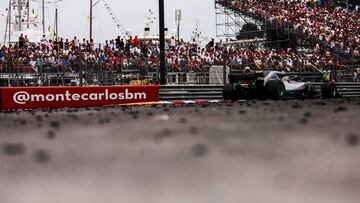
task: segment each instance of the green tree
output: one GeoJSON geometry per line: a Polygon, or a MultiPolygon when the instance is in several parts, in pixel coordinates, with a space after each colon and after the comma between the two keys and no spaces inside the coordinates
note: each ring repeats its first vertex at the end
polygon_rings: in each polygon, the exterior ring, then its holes
{"type": "Polygon", "coordinates": [[[242,28],[239,32],[236,37],[237,40],[242,40],[249,39],[262,38],[264,35],[265,34],[261,31],[259,29],[257,25],[253,23],[245,23],[242,28]]]}

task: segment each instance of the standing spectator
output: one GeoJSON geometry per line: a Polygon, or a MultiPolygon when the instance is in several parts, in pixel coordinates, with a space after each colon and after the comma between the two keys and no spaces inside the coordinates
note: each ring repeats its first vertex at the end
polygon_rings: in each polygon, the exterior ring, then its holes
{"type": "Polygon", "coordinates": [[[48,42],[45,35],[44,34],[40,42],[42,52],[43,50],[44,52],[47,48],[48,42]]]}
{"type": "Polygon", "coordinates": [[[79,41],[76,36],[75,36],[73,40],[73,45],[75,49],[78,49],[79,47],[80,42],[79,41]]]}
{"type": "Polygon", "coordinates": [[[24,40],[24,46],[27,48],[29,45],[29,40],[27,35],[25,35],[24,40]]]}
{"type": "Polygon", "coordinates": [[[23,34],[21,34],[19,38],[19,48],[22,49],[24,47],[25,41],[23,34]]]}
{"type": "Polygon", "coordinates": [[[120,36],[118,36],[115,41],[116,43],[116,48],[119,49],[120,49],[120,46],[121,40],[120,36]]]}
{"type": "Polygon", "coordinates": [[[36,66],[36,62],[32,56],[30,59],[30,60],[29,64],[33,70],[34,72],[38,72],[38,68],[36,66]]]}
{"type": "Polygon", "coordinates": [[[133,40],[132,36],[130,36],[128,42],[129,45],[132,45],[133,44],[133,40]]]}
{"type": "Polygon", "coordinates": [[[61,38],[59,43],[60,49],[60,51],[64,50],[64,42],[63,38],[61,38]]]}
{"type": "Polygon", "coordinates": [[[56,37],[54,43],[53,41],[53,46],[54,50],[58,53],[60,52],[60,43],[56,37]]]}
{"type": "Polygon", "coordinates": [[[170,41],[170,45],[171,47],[175,47],[176,45],[176,40],[174,36],[173,35],[170,41]]]}
{"type": "Polygon", "coordinates": [[[93,39],[91,39],[90,42],[90,51],[94,51],[95,49],[95,44],[93,39]]]}
{"type": "Polygon", "coordinates": [[[138,36],[135,36],[134,41],[134,46],[138,46],[139,45],[139,41],[138,36]]]}
{"type": "Polygon", "coordinates": [[[81,44],[80,45],[80,49],[81,51],[85,51],[86,49],[87,43],[85,38],[83,38],[83,40],[81,44]]]}
{"type": "Polygon", "coordinates": [[[111,50],[115,50],[116,49],[116,45],[114,41],[115,40],[110,40],[110,48],[111,50]]]}
{"type": "Polygon", "coordinates": [[[213,48],[215,45],[214,39],[213,39],[208,43],[207,47],[209,48],[213,48]]]}
{"type": "Polygon", "coordinates": [[[73,71],[71,67],[71,63],[68,56],[64,56],[63,61],[62,59],[62,63],[63,69],[67,72],[71,72],[73,71]]]}
{"type": "Polygon", "coordinates": [[[38,57],[36,60],[36,64],[37,70],[41,73],[43,70],[44,61],[42,57],[38,57]]]}
{"type": "Polygon", "coordinates": [[[65,50],[69,50],[70,48],[70,44],[69,39],[66,39],[64,44],[64,48],[65,50]]]}
{"type": "Polygon", "coordinates": [[[125,48],[125,43],[123,39],[121,39],[120,44],[120,49],[122,52],[125,48]]]}

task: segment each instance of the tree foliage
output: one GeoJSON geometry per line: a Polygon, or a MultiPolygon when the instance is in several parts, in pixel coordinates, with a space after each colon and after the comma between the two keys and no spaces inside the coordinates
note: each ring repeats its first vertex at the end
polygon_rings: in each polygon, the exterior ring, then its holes
{"type": "Polygon", "coordinates": [[[237,33],[236,39],[238,40],[253,39],[258,38],[262,38],[264,35],[264,33],[260,31],[257,25],[253,23],[245,23],[242,28],[238,34],[237,33]]]}

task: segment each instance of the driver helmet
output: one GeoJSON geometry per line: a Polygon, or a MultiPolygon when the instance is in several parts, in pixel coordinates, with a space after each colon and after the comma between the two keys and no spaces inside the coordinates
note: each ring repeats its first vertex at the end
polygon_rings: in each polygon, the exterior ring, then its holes
{"type": "Polygon", "coordinates": [[[284,81],[287,81],[291,78],[289,76],[285,76],[281,79],[284,81]]]}

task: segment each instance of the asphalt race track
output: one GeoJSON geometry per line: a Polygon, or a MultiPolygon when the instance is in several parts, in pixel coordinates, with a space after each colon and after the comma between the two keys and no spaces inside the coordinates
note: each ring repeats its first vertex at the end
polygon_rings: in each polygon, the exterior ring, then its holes
{"type": "Polygon", "coordinates": [[[255,101],[231,103],[182,105],[176,106],[144,106],[53,110],[25,112],[0,112],[0,203],[7,203],[169,203],[358,203],[360,198],[360,100],[336,99],[338,100],[255,101]]]}

